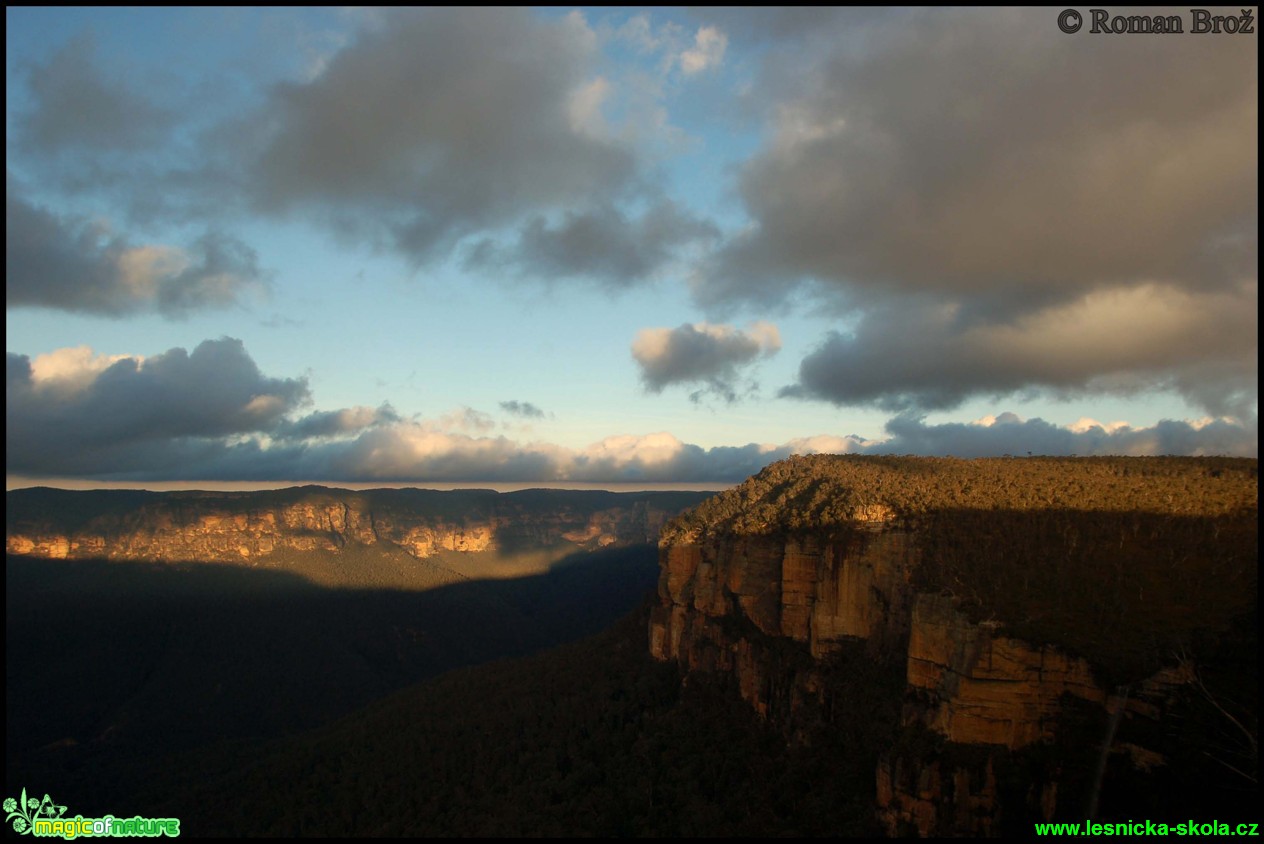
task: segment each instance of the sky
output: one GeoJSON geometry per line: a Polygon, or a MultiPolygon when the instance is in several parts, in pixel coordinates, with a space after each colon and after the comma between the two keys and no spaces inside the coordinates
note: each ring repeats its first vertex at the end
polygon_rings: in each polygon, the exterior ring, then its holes
{"type": "Polygon", "coordinates": [[[795,452],[954,455],[1258,455],[1258,55],[1256,34],[1065,34],[1055,9],[76,9],[6,9],[6,484],[467,484],[568,485],[732,484],[795,452]]]}

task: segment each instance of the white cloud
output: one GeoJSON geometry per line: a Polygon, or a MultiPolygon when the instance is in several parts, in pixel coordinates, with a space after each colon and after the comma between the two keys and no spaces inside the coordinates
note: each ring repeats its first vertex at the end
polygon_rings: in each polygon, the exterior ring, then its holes
{"type": "Polygon", "coordinates": [[[81,391],[104,371],[118,361],[131,358],[135,359],[139,365],[143,365],[144,358],[137,356],[97,354],[87,345],[70,348],[63,348],[36,357],[30,362],[32,382],[40,389],[52,388],[68,391],[81,391]]]}
{"type": "MultiPolygon", "coordinates": [[[[1116,421],[1108,423],[1102,423],[1089,417],[1082,417],[1067,427],[1068,429],[1077,434],[1087,433],[1096,428],[1111,434],[1121,430],[1131,428],[1126,421],[1116,421]]],[[[1190,425],[1196,429],[1200,429],[1213,420],[1209,419],[1189,421],[1190,425]]]]}
{"type": "Polygon", "coordinates": [[[679,458],[686,444],[666,431],[642,436],[626,435],[608,437],[582,450],[580,454],[585,461],[610,465],[617,467],[636,462],[648,466],[660,466],[679,458]]]}
{"type": "Polygon", "coordinates": [[[728,42],[727,36],[715,27],[705,26],[697,30],[693,47],[681,52],[680,65],[685,74],[692,75],[718,66],[723,60],[728,42]]]}

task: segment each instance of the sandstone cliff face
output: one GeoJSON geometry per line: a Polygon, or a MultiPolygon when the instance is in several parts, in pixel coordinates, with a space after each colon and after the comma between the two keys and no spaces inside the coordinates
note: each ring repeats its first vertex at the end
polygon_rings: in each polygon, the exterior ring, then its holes
{"type": "MultiPolygon", "coordinates": [[[[914,829],[920,836],[997,834],[997,819],[1002,809],[993,764],[1004,755],[1000,749],[1016,751],[1056,740],[1068,696],[1102,707],[1117,724],[1120,717],[1159,721],[1165,714],[1178,688],[1194,680],[1190,664],[1163,670],[1122,690],[1100,688],[1087,661],[1069,656],[1053,646],[1038,646],[1006,635],[996,622],[972,623],[950,597],[922,594],[913,601],[907,659],[907,680],[910,703],[905,710],[906,721],[916,721],[954,744],[987,748],[983,765],[947,765],[944,759],[897,754],[881,760],[877,774],[877,800],[880,819],[891,835],[914,829]]],[[[1024,800],[1028,813],[1049,821],[1058,809],[1058,780],[1054,777],[1032,785],[1024,800]]],[[[1161,754],[1106,736],[1107,752],[1125,755],[1134,768],[1144,770],[1164,763],[1161,754]]]]}
{"type": "MultiPolygon", "coordinates": [[[[818,660],[828,657],[846,639],[863,639],[878,649],[895,646],[907,622],[909,590],[907,582],[916,554],[904,530],[859,530],[832,538],[804,537],[781,539],[770,537],[741,537],[700,544],[664,544],[661,548],[660,605],[653,610],[650,628],[650,652],[660,660],[674,659],[690,670],[723,670],[735,672],[745,696],[763,714],[768,714],[771,677],[762,653],[764,637],[784,637],[802,645],[810,656],[818,660]],[[749,623],[763,637],[744,635],[732,622],[749,623]]],[[[811,685],[810,672],[798,681],[805,689],[811,685]]]]}
{"type": "MultiPolygon", "coordinates": [[[[1047,645],[1039,646],[1008,636],[996,621],[971,622],[953,597],[916,593],[911,584],[921,552],[913,530],[889,518],[825,536],[712,536],[700,542],[675,537],[660,543],[660,603],[651,614],[649,648],[656,659],[677,661],[687,671],[726,671],[735,676],[742,696],[763,716],[786,721],[821,688],[821,667],[843,642],[862,642],[875,659],[901,660],[907,673],[903,723],[922,726],[946,742],[983,749],[983,761],[967,765],[916,752],[887,755],[876,770],[878,819],[891,835],[913,830],[922,835],[996,835],[1003,810],[993,764],[1007,753],[1055,739],[1066,695],[1132,718],[1160,719],[1174,688],[1190,680],[1189,674],[1172,668],[1131,687],[1126,695],[1100,688],[1088,663],[1047,645]],[[785,642],[798,645],[802,659],[786,660],[785,642]]],[[[1058,808],[1058,782],[1037,782],[1024,798],[1027,813],[1049,819],[1058,808]]],[[[1136,765],[1162,763],[1152,751],[1126,748],[1136,765]]]]}
{"type": "Polygon", "coordinates": [[[313,488],[272,493],[183,493],[149,494],[124,506],[104,506],[92,498],[96,510],[82,518],[67,517],[64,512],[84,508],[84,497],[103,495],[46,490],[9,492],[6,545],[8,553],[57,559],[182,560],[230,562],[253,561],[284,551],[338,553],[349,545],[397,548],[420,560],[445,552],[469,553],[573,546],[577,550],[654,540],[665,521],[685,506],[703,498],[702,494],[672,494],[659,500],[652,493],[631,495],[565,493],[564,500],[545,491],[500,495],[487,491],[436,492],[409,490],[378,490],[367,493],[313,488]]]}
{"type": "Polygon", "coordinates": [[[927,703],[920,714],[926,725],[952,742],[999,745],[1015,750],[1054,737],[1064,693],[1108,708],[1157,719],[1173,688],[1193,680],[1188,667],[1165,669],[1135,685],[1130,685],[1127,696],[1106,693],[1095,681],[1090,665],[1083,659],[1068,656],[1052,646],[1037,646],[1004,635],[998,623],[973,623],[957,609],[952,598],[923,594],[916,597],[911,618],[908,652],[908,685],[911,692],[920,694],[927,703]]]}

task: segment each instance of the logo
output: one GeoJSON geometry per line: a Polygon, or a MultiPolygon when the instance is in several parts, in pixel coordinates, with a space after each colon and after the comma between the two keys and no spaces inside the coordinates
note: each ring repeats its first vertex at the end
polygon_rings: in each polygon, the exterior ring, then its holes
{"type": "Polygon", "coordinates": [[[139,816],[124,818],[107,815],[101,818],[86,818],[80,815],[69,818],[65,817],[67,806],[56,804],[47,793],[42,800],[28,796],[25,787],[19,798],[7,798],[2,802],[7,821],[17,833],[43,837],[58,837],[68,840],[80,837],[139,837],[180,836],[180,820],[173,818],[148,818],[139,816]]]}

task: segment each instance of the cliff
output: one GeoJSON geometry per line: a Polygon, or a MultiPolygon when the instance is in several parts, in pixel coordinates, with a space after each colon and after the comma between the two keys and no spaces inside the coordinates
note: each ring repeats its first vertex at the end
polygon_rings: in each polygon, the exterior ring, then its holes
{"type": "Polygon", "coordinates": [[[1219,631],[1253,610],[1257,590],[1257,464],[1254,460],[1101,459],[972,461],[824,456],[786,460],[668,524],[660,542],[660,600],[651,617],[648,640],[654,658],[677,661],[686,672],[726,672],[753,707],[799,740],[809,740],[813,721],[836,709],[839,658],[858,651],[902,674],[901,690],[885,702],[897,726],[875,763],[874,793],[879,820],[890,834],[973,835],[1031,831],[1029,820],[1084,819],[1084,805],[1098,801],[1106,761],[1117,780],[1121,766],[1144,777],[1175,751],[1157,726],[1203,685],[1188,643],[1219,631]]]}
{"type": "Polygon", "coordinates": [[[318,553],[331,558],[369,550],[423,561],[449,554],[495,553],[500,558],[549,550],[557,554],[653,541],[668,518],[705,497],[705,493],[619,493],[536,490],[502,494],[487,490],[436,491],[411,489],[352,491],[309,486],[282,490],[251,492],[202,492],[70,491],[41,488],[10,491],[6,496],[6,542],[8,554],[49,558],[211,562],[265,564],[296,554],[318,553]]]}

